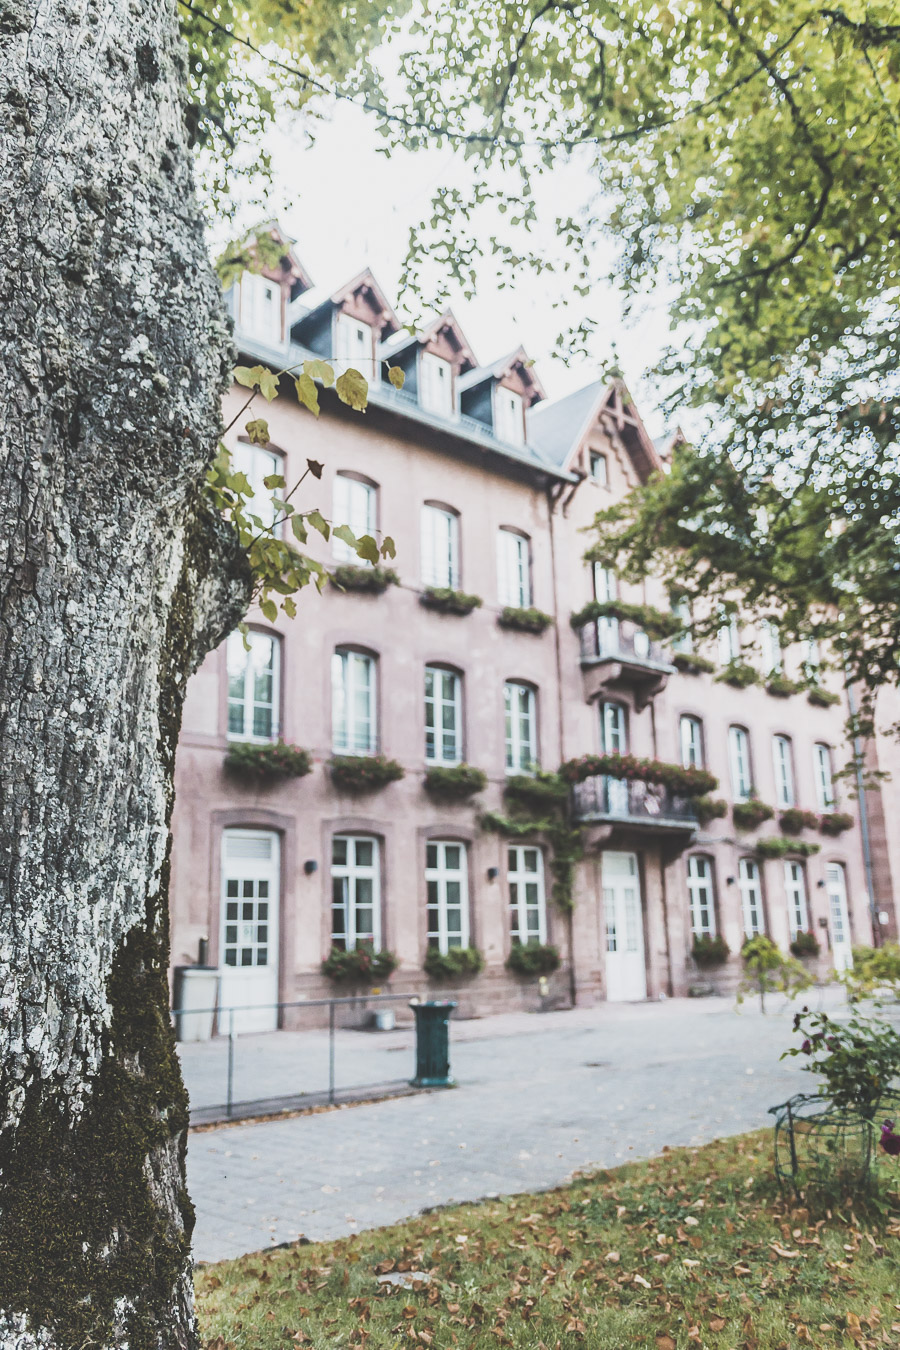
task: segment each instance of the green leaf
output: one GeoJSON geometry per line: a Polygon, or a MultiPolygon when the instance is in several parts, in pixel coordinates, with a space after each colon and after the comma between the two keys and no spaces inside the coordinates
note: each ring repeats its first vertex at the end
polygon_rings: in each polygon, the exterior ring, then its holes
{"type": "Polygon", "coordinates": [[[277,618],[277,606],[275,602],[268,597],[260,601],[260,609],[264,617],[273,623],[277,618]]]}
{"type": "Polygon", "coordinates": [[[389,536],[385,536],[381,546],[381,556],[384,557],[396,558],[396,549],[393,539],[389,536]]]}
{"type": "Polygon", "coordinates": [[[258,382],[258,373],[262,371],[263,367],[259,366],[251,368],[244,366],[236,366],[232,372],[234,380],[239,384],[243,386],[253,388],[258,382]]]}
{"type": "Polygon", "coordinates": [[[308,533],[302,516],[296,515],[292,517],[290,522],[292,531],[298,541],[305,544],[308,540],[308,533]]]}
{"type": "Polygon", "coordinates": [[[338,378],[335,386],[338,396],[343,403],[358,411],[364,411],[367,405],[368,383],[361,373],[354,369],[349,369],[338,378]]]}
{"type": "Polygon", "coordinates": [[[330,364],[320,359],[313,359],[304,362],[303,373],[311,379],[320,381],[327,388],[331,387],[335,381],[334,370],[330,364]]]}
{"type": "Polygon", "coordinates": [[[277,393],[279,380],[278,375],[262,365],[258,365],[251,368],[243,366],[236,366],[233,371],[233,377],[237,383],[250,388],[258,388],[268,402],[273,400],[277,393]]]}
{"type": "Polygon", "coordinates": [[[262,372],[259,382],[260,391],[265,399],[270,403],[276,396],[278,391],[279,379],[279,375],[265,368],[260,367],[262,372]]]}
{"type": "Polygon", "coordinates": [[[320,533],[326,540],[330,537],[331,529],[328,523],[317,509],[306,513],[306,519],[309,525],[320,533]]]}
{"type": "Polygon", "coordinates": [[[280,488],[284,488],[285,484],[284,476],[280,474],[271,474],[263,478],[263,483],[266,488],[270,490],[274,490],[280,488]]]}
{"type": "Polygon", "coordinates": [[[296,617],[297,611],[296,601],[288,595],[284,600],[282,606],[283,610],[288,617],[292,619],[296,617]]]}
{"type": "Polygon", "coordinates": [[[318,392],[314,380],[310,375],[303,373],[295,381],[295,387],[299,401],[312,412],[315,416],[319,415],[320,409],[318,398],[318,392]]]}
{"type": "Polygon", "coordinates": [[[356,545],[356,550],[357,555],[374,564],[378,563],[380,555],[377,543],[373,537],[369,535],[364,535],[357,540],[356,545]]]}
{"type": "Polygon", "coordinates": [[[263,419],[256,419],[250,421],[245,425],[245,429],[252,443],[263,446],[268,444],[270,438],[268,423],[263,419]]]}
{"type": "Polygon", "coordinates": [[[388,377],[389,381],[393,387],[399,390],[403,388],[405,381],[405,373],[401,367],[397,366],[389,366],[388,371],[388,377]]]}
{"type": "Polygon", "coordinates": [[[332,532],[335,538],[339,539],[346,543],[351,548],[356,549],[357,545],[357,538],[348,525],[344,524],[334,527],[332,532]]]}

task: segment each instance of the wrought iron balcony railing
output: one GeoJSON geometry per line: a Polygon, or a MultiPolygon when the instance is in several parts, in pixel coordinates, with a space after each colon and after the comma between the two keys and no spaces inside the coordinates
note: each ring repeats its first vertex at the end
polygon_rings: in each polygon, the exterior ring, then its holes
{"type": "Polygon", "coordinates": [[[693,798],[676,795],[668,787],[639,780],[623,780],[601,775],[587,779],[573,787],[573,802],[575,818],[582,821],[620,822],[657,830],[693,830],[698,824],[693,798]]]}

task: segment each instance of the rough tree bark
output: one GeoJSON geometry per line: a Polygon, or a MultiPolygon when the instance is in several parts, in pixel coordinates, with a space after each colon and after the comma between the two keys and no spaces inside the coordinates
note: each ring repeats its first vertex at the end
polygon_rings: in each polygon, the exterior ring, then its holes
{"type": "Polygon", "coordinates": [[[186,679],[204,653],[237,623],[248,601],[249,579],[232,532],[203,506],[199,487],[219,429],[219,403],[229,346],[217,285],[203,246],[184,128],[184,61],[173,0],[0,0],[0,370],[0,1214],[0,1347],[190,1346],[195,1338],[189,1256],[192,1211],[183,1183],[186,1102],[168,1024],[166,875],[173,760],[186,679]]]}

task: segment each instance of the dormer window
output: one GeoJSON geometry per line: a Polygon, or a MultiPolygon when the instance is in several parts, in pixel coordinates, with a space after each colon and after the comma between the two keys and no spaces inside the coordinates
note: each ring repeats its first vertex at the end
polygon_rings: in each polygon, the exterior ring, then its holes
{"type": "Polygon", "coordinates": [[[496,437],[507,444],[519,446],[524,443],[524,410],[522,396],[516,392],[498,384],[494,391],[494,429],[496,437]]]}
{"type": "Polygon", "coordinates": [[[419,393],[420,403],[423,408],[442,416],[451,417],[455,413],[452,366],[450,362],[427,352],[422,352],[420,359],[420,372],[419,393]]]}
{"type": "Polygon", "coordinates": [[[371,379],[372,375],[374,346],[373,341],[373,331],[370,325],[340,312],[336,315],[334,365],[336,373],[342,373],[351,368],[358,370],[366,379],[371,379]]]}
{"type": "Polygon", "coordinates": [[[282,338],[282,293],[280,284],[262,275],[246,272],[241,276],[240,289],[240,327],[246,335],[263,342],[280,345],[282,338]]]}

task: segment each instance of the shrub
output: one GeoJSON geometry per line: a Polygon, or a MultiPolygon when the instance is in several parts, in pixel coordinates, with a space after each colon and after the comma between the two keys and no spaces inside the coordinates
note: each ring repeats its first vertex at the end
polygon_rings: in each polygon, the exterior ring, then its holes
{"type": "Polygon", "coordinates": [[[685,769],[678,765],[656,760],[642,759],[632,755],[606,754],[585,756],[580,759],[567,761],[560,766],[559,774],[568,783],[578,783],[590,777],[607,775],[617,779],[640,780],[665,786],[674,793],[686,796],[703,796],[718,787],[718,779],[708,771],[693,767],[685,769]]]}
{"type": "Polygon", "coordinates": [[[590,602],[579,611],[571,615],[570,622],[572,627],[577,630],[589,622],[605,616],[631,622],[645,632],[650,639],[658,641],[673,637],[684,629],[683,621],[676,615],[659,610],[650,605],[634,604],[616,600],[603,602],[594,600],[590,602]]]}
{"type": "Polygon", "coordinates": [[[270,743],[234,743],[230,745],[224,761],[224,768],[233,775],[264,781],[274,781],[291,777],[301,777],[311,773],[312,761],[309,751],[279,741],[270,743]]]}
{"type": "Polygon", "coordinates": [[[841,695],[817,686],[808,689],[807,699],[810,704],[821,707],[831,707],[841,702],[841,695]]]}
{"type": "Polygon", "coordinates": [[[722,799],[716,799],[705,795],[695,799],[694,806],[699,824],[704,825],[714,819],[726,817],[728,809],[727,802],[722,799]]]}
{"type": "Polygon", "coordinates": [[[428,948],[423,967],[428,975],[438,979],[451,979],[460,977],[477,975],[484,967],[484,958],[474,946],[451,948],[446,953],[442,953],[436,948],[428,948]]]}
{"type": "Polygon", "coordinates": [[[569,786],[556,774],[538,772],[533,775],[516,775],[507,779],[504,788],[504,795],[509,800],[520,802],[529,807],[541,809],[566,801],[569,794],[569,786]]]}
{"type": "Polygon", "coordinates": [[[462,763],[454,766],[435,766],[426,772],[423,785],[428,792],[435,797],[450,800],[462,801],[483,790],[487,783],[487,776],[483,771],[467,764],[462,763]]]}
{"type": "Polygon", "coordinates": [[[754,798],[747,801],[734,803],[732,807],[732,818],[735,825],[739,830],[748,831],[758,828],[765,820],[771,819],[774,815],[774,808],[754,798]]]}
{"type": "Polygon", "coordinates": [[[733,660],[720,671],[716,678],[718,682],[726,683],[734,687],[742,689],[759,682],[760,678],[759,672],[749,664],[738,660],[733,660]]]}
{"type": "Polygon", "coordinates": [[[819,823],[818,818],[814,812],[794,807],[790,807],[781,812],[779,819],[780,826],[785,834],[794,835],[800,834],[803,829],[816,829],[819,823]]]}
{"type": "Polygon", "coordinates": [[[371,943],[361,943],[352,950],[345,950],[333,946],[328,956],[322,963],[322,972],[333,981],[339,983],[378,983],[389,978],[399,964],[397,957],[389,951],[374,952],[371,943]]]}
{"type": "Polygon", "coordinates": [[[675,652],[671,654],[671,663],[680,673],[695,675],[702,673],[712,673],[715,669],[715,663],[709,659],[693,653],[675,652]]]}
{"type": "Polygon", "coordinates": [[[763,858],[769,859],[782,858],[790,854],[798,855],[806,858],[812,856],[820,850],[820,845],[806,842],[793,838],[787,838],[774,836],[760,839],[755,844],[755,851],[763,858]]]}
{"type": "Polygon", "coordinates": [[[440,613],[463,616],[468,614],[483,603],[480,597],[448,588],[428,587],[420,597],[420,601],[425,607],[440,613]]]}
{"type": "Polygon", "coordinates": [[[376,566],[368,568],[351,564],[344,564],[335,568],[329,578],[332,585],[339,590],[376,594],[381,594],[391,585],[399,585],[400,578],[394,569],[376,566]]]}
{"type": "Polygon", "coordinates": [[[512,947],[506,964],[509,969],[525,976],[546,975],[556,971],[561,963],[559,951],[555,946],[536,943],[521,944],[516,942],[512,947]]]}
{"type": "Polygon", "coordinates": [[[853,967],[840,974],[839,978],[844,985],[852,1002],[864,997],[888,994],[895,999],[900,999],[900,945],[896,941],[885,943],[879,948],[853,946],[853,967]]]}
{"type": "Polygon", "coordinates": [[[785,1050],[781,1058],[803,1055],[807,1061],[802,1068],[821,1076],[824,1081],[818,1091],[835,1106],[859,1109],[865,1117],[871,1118],[881,1096],[890,1089],[900,1073],[900,1038],[891,1024],[885,1021],[855,1017],[836,1023],[823,1012],[810,1012],[805,1008],[794,1017],[794,1031],[803,1037],[802,1045],[785,1050]]]}
{"type": "Polygon", "coordinates": [[[498,618],[498,623],[502,628],[540,635],[552,624],[553,620],[551,616],[533,607],[527,608],[505,607],[498,618]]]}
{"type": "Polygon", "coordinates": [[[801,691],[802,685],[789,679],[781,674],[773,674],[767,678],[765,686],[768,693],[776,697],[786,698],[801,691]]]}
{"type": "Polygon", "coordinates": [[[820,832],[826,835],[834,837],[851,828],[854,822],[853,816],[847,813],[831,812],[821,815],[818,823],[820,832]]]}
{"type": "Polygon", "coordinates": [[[750,993],[759,993],[761,1009],[765,1013],[765,993],[774,991],[782,992],[790,998],[814,983],[808,971],[793,957],[783,954],[768,937],[761,935],[746,940],[741,950],[745,973],[736,993],[738,1004],[750,993]]]}
{"type": "Polygon", "coordinates": [[[399,763],[380,754],[372,756],[334,756],[330,762],[332,780],[338,789],[349,792],[362,793],[373,791],[404,777],[404,770],[399,763]]]}
{"type": "Polygon", "coordinates": [[[725,962],[730,954],[730,949],[724,938],[720,935],[713,936],[705,934],[694,938],[692,949],[692,956],[697,965],[703,968],[719,965],[725,962]]]}
{"type": "Polygon", "coordinates": [[[815,957],[819,955],[820,945],[814,931],[798,931],[790,943],[790,951],[796,957],[815,957]]]}

